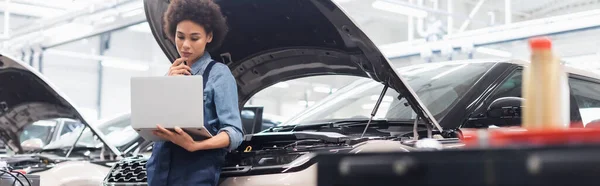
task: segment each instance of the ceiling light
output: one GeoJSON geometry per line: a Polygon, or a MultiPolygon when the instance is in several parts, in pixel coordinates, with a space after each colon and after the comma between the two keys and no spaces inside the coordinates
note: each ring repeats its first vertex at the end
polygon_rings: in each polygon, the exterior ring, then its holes
{"type": "Polygon", "coordinates": [[[398,3],[394,3],[386,1],[380,0],[378,0],[372,3],[372,7],[378,9],[394,13],[421,18],[427,17],[428,16],[428,12],[424,10],[422,10],[398,3]]]}

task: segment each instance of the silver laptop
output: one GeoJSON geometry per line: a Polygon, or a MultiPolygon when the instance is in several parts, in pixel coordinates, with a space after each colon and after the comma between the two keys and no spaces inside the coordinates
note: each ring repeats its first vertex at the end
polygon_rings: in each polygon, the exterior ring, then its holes
{"type": "Polygon", "coordinates": [[[155,77],[131,77],[131,125],[145,140],[160,141],[164,141],[159,137],[154,135],[153,132],[158,124],[173,131],[176,126],[180,127],[189,134],[196,140],[200,140],[213,137],[204,127],[203,104],[203,81],[202,76],[159,76],[155,77]]]}

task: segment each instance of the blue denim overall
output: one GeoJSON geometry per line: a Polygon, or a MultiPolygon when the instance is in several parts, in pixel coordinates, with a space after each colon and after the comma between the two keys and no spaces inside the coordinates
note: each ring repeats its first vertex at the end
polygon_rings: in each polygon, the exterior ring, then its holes
{"type": "MultiPolygon", "coordinates": [[[[152,154],[147,163],[148,182],[149,186],[214,186],[218,184],[222,164],[228,148],[205,150],[190,152],[179,146],[170,142],[155,142],[153,147],[152,154]]],[[[213,83],[221,83],[218,85],[214,85],[213,91],[212,96],[207,96],[206,89],[203,96],[205,100],[204,119],[204,125],[213,136],[222,131],[228,132],[230,139],[230,145],[229,150],[235,149],[241,143],[243,135],[241,131],[241,121],[237,104],[237,91],[231,90],[232,76],[226,65],[222,64],[217,64],[222,66],[215,70],[215,76],[222,76],[216,73],[221,73],[223,77],[216,79],[213,83]],[[220,88],[225,84],[230,85],[229,88],[220,88]],[[219,96],[226,96],[225,98],[219,96]]],[[[197,74],[201,61],[208,62],[203,74],[204,83],[204,87],[207,87],[207,82],[211,71],[217,62],[211,60],[207,52],[201,59],[192,66],[193,74],[197,74]]],[[[235,79],[232,80],[235,88],[235,79]]]]}

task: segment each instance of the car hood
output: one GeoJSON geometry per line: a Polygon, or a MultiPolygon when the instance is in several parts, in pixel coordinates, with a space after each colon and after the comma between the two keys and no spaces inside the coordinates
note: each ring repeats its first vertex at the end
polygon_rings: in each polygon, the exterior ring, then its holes
{"type": "MultiPolygon", "coordinates": [[[[21,146],[19,137],[24,128],[37,121],[58,118],[66,118],[78,120],[85,125],[91,128],[94,133],[104,143],[106,142],[105,137],[93,126],[89,125],[69,100],[62,94],[37,71],[30,66],[5,55],[0,55],[0,137],[6,146],[16,153],[23,153],[24,151],[21,146]]],[[[116,149],[109,146],[115,154],[121,155],[116,149]]]]}
{"type": "MultiPolygon", "coordinates": [[[[368,77],[385,84],[394,89],[406,98],[413,109],[427,123],[435,126],[438,130],[442,130],[431,114],[423,105],[415,93],[396,72],[388,60],[368,37],[336,3],[330,0],[215,0],[221,7],[222,12],[227,18],[229,31],[222,46],[218,49],[210,52],[215,59],[228,65],[237,81],[240,109],[256,92],[279,82],[305,77],[321,75],[350,75],[364,77],[368,77]]],[[[168,6],[169,0],[144,0],[145,13],[152,32],[156,40],[171,62],[179,57],[175,46],[166,36],[163,31],[163,21],[162,17],[168,6]]]]}

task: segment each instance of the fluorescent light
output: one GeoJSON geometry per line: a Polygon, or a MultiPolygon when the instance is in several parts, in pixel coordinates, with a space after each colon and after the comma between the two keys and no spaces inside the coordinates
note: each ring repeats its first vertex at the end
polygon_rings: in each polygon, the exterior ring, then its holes
{"type": "Polygon", "coordinates": [[[118,68],[127,70],[142,71],[147,71],[149,68],[149,66],[145,64],[139,64],[130,62],[113,60],[103,60],[101,63],[103,67],[118,68]]]}
{"type": "Polygon", "coordinates": [[[393,3],[385,1],[381,1],[380,0],[373,2],[372,7],[378,9],[386,11],[404,15],[417,17],[419,18],[423,18],[428,16],[428,12],[423,10],[421,10],[407,6],[397,3],[393,3]]]}
{"type": "Polygon", "coordinates": [[[273,86],[273,87],[280,88],[288,88],[289,86],[289,84],[285,82],[280,82],[274,85],[273,86]]]}
{"type": "Polygon", "coordinates": [[[486,54],[500,57],[507,58],[512,57],[512,53],[509,52],[496,49],[484,47],[478,47],[474,50],[477,52],[486,54]]]}

